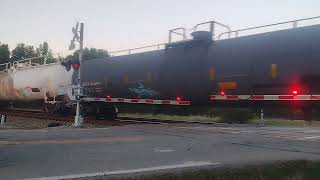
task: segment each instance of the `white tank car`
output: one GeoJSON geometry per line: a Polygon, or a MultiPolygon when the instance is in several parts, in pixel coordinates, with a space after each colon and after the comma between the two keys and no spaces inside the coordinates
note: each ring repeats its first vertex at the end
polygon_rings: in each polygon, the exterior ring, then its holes
{"type": "Polygon", "coordinates": [[[72,76],[73,70],[67,71],[66,68],[59,63],[45,64],[43,65],[28,63],[30,60],[25,63],[26,59],[22,62],[19,61],[9,65],[9,68],[7,64],[6,69],[0,72],[0,101],[29,101],[38,100],[51,101],[55,100],[55,97],[63,95],[67,95],[66,97],[72,98],[72,76]]]}

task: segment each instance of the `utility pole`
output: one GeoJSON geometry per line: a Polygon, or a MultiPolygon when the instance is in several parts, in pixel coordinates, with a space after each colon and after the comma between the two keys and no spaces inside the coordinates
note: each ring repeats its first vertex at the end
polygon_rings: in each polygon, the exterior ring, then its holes
{"type": "MultiPolygon", "coordinates": [[[[74,123],[73,125],[76,127],[81,127],[83,123],[83,118],[81,115],[81,103],[80,105],[82,95],[83,95],[81,80],[81,76],[80,72],[81,67],[79,67],[78,72],[77,83],[77,87],[74,92],[75,92],[76,100],[76,113],[74,123]]],[[[72,28],[72,33],[73,31],[74,36],[69,47],[70,51],[71,50],[75,48],[75,44],[74,43],[75,41],[79,42],[79,66],[81,66],[81,63],[83,59],[83,39],[84,23],[80,23],[80,31],[78,31],[79,22],[75,25],[77,26],[72,28]]]]}

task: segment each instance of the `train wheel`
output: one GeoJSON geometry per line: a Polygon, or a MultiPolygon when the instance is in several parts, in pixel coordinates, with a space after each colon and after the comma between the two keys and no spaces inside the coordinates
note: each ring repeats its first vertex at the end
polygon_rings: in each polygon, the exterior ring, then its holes
{"type": "Polygon", "coordinates": [[[44,103],[42,107],[43,111],[50,114],[54,114],[55,112],[55,106],[52,104],[48,104],[44,103]]]}
{"type": "Polygon", "coordinates": [[[54,104],[44,104],[43,108],[43,112],[44,111],[50,114],[57,114],[63,116],[68,116],[72,111],[70,107],[65,107],[63,103],[56,103],[54,104]]]}

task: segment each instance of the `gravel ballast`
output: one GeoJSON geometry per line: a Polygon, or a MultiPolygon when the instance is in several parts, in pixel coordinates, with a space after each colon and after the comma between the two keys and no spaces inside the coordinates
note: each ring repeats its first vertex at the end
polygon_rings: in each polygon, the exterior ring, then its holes
{"type": "MultiPolygon", "coordinates": [[[[7,121],[4,125],[0,125],[0,130],[9,129],[51,129],[47,126],[51,123],[57,123],[61,124],[60,126],[51,128],[64,128],[73,127],[72,124],[73,122],[60,121],[45,119],[30,118],[13,116],[8,116],[7,121]]],[[[105,127],[108,125],[99,125],[87,124],[87,123],[82,127],[87,128],[101,127],[105,127]]]]}

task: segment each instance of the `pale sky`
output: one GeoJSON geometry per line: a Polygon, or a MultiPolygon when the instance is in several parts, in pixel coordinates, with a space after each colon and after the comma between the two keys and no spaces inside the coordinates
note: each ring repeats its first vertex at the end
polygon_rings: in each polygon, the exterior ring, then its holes
{"type": "Polygon", "coordinates": [[[0,0],[0,42],[9,44],[10,48],[14,48],[17,43],[22,42],[27,44],[36,46],[42,42],[47,40],[55,53],[60,52],[67,53],[69,44],[72,37],[71,28],[77,21],[85,23],[85,46],[90,47],[102,48],[111,51],[124,49],[153,44],[167,42],[168,34],[168,30],[174,28],[183,26],[189,28],[198,23],[211,20],[215,20],[229,25],[234,29],[249,27],[320,15],[320,0],[19,0],[0,0]]]}

